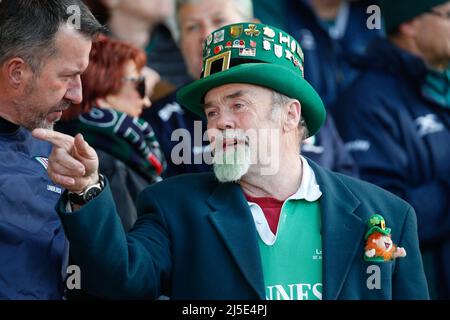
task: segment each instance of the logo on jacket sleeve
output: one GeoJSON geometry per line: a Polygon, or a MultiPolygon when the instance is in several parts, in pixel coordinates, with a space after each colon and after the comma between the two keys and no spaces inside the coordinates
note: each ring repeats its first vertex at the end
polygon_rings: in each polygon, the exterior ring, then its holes
{"type": "Polygon", "coordinates": [[[422,137],[426,135],[439,132],[444,130],[444,125],[438,120],[436,115],[434,114],[428,114],[417,118],[415,121],[420,137],[422,137]]]}
{"type": "Polygon", "coordinates": [[[43,166],[46,171],[48,170],[48,158],[44,157],[34,157],[34,158],[37,162],[43,166]]]}

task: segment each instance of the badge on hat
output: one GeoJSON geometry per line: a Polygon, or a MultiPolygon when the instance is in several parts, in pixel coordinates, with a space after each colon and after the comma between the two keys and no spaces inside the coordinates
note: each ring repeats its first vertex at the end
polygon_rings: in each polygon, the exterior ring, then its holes
{"type": "Polygon", "coordinates": [[[260,30],[258,30],[256,25],[254,24],[250,24],[247,29],[244,30],[246,35],[251,37],[255,36],[259,36],[260,34],[260,30]]]}
{"type": "Polygon", "coordinates": [[[243,25],[235,25],[230,28],[230,34],[233,38],[237,38],[242,34],[243,30],[243,25]]]}
{"type": "Polygon", "coordinates": [[[406,256],[406,251],[404,248],[398,247],[392,242],[391,235],[391,229],[386,227],[386,225],[384,217],[378,214],[374,214],[368,221],[368,230],[365,235],[365,241],[366,239],[364,258],[365,261],[373,261],[380,262],[394,260],[394,259],[406,256]]]}
{"type": "Polygon", "coordinates": [[[302,47],[293,36],[278,28],[258,23],[242,22],[228,25],[212,31],[205,41],[205,47],[203,51],[203,64],[201,78],[180,89],[177,93],[177,97],[186,108],[203,117],[205,116],[202,106],[205,94],[213,88],[230,83],[246,83],[266,87],[302,102],[302,113],[311,136],[315,134],[324,122],[326,113],[323,103],[318,94],[304,77],[304,65],[302,47]]]}

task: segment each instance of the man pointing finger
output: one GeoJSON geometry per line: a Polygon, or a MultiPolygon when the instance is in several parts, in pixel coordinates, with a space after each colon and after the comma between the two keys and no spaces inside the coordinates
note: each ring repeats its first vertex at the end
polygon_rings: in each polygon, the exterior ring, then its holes
{"type": "Polygon", "coordinates": [[[83,138],[81,134],[76,135],[75,138],[55,131],[44,129],[35,129],[32,133],[35,138],[47,141],[53,145],[53,149],[49,159],[48,174],[51,179],[68,190],[74,193],[81,193],[85,190],[87,186],[97,184],[99,180],[98,168],[99,164],[97,155],[95,151],[83,138]]]}

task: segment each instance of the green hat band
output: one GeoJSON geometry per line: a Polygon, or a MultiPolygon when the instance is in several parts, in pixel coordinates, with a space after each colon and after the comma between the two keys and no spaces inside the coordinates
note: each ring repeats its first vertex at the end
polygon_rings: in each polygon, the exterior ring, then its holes
{"type": "Polygon", "coordinates": [[[304,55],[301,47],[295,39],[278,29],[267,26],[262,26],[255,24],[236,24],[217,31],[209,35],[204,43],[203,54],[203,62],[202,79],[215,73],[224,71],[241,64],[248,63],[276,63],[294,71],[299,73],[299,76],[304,77],[304,55]]]}
{"type": "Polygon", "coordinates": [[[226,26],[213,32],[208,36],[203,45],[203,65],[201,79],[194,82],[180,89],[177,94],[177,98],[181,105],[199,115],[204,116],[202,105],[204,97],[209,90],[222,85],[233,83],[253,84],[268,88],[300,101],[302,107],[301,111],[311,136],[315,134],[320,128],[325,120],[326,114],[322,101],[318,94],[304,78],[304,57],[302,49],[298,42],[291,36],[282,30],[264,24],[248,23],[239,23],[226,26]]]}

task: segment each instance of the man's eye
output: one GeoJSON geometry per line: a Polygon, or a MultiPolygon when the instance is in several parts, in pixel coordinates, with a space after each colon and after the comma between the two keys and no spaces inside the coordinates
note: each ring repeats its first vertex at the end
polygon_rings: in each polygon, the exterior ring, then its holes
{"type": "Polygon", "coordinates": [[[210,111],[206,113],[208,119],[209,118],[213,117],[218,114],[216,113],[218,112],[213,111],[210,111]]]}
{"type": "Polygon", "coordinates": [[[216,27],[219,28],[228,23],[226,23],[227,21],[225,19],[221,18],[216,18],[213,22],[216,27]]]}
{"type": "Polygon", "coordinates": [[[193,32],[198,30],[198,25],[187,25],[185,28],[186,31],[189,32],[193,32]]]}

